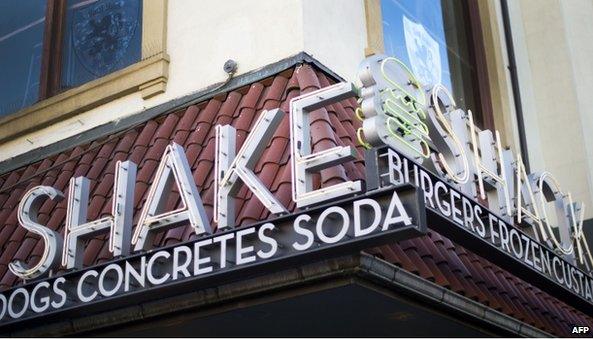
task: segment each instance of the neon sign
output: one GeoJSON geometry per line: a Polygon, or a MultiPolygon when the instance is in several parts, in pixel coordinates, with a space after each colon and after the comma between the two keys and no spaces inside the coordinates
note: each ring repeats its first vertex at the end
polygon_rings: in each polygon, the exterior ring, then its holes
{"type": "Polygon", "coordinates": [[[382,55],[368,57],[361,65],[359,71],[359,78],[363,86],[360,90],[360,102],[363,125],[358,137],[363,145],[381,146],[387,145],[401,152],[419,164],[432,168],[450,183],[472,198],[488,199],[489,206],[508,222],[516,221],[519,226],[531,228],[530,234],[564,256],[569,262],[576,262],[587,271],[593,270],[593,257],[588,247],[582,228],[585,207],[583,203],[573,201],[570,193],[564,193],[555,178],[548,172],[526,174],[520,153],[515,157],[511,151],[502,147],[498,130],[493,134],[491,130],[478,131],[474,124],[472,112],[458,109],[448,91],[440,84],[428,89],[423,89],[408,68],[398,60],[382,55]],[[554,202],[557,220],[553,222],[546,212],[547,202],[554,202]],[[430,141],[432,147],[428,155],[424,151],[430,141]],[[394,119],[399,127],[393,130],[394,119]],[[559,238],[555,233],[554,228],[559,230],[559,238]],[[428,102],[424,100],[426,96],[430,98],[428,102]]]}
{"type": "Polygon", "coordinates": [[[413,227],[415,232],[404,232],[400,236],[422,235],[424,210],[440,213],[454,236],[461,225],[491,246],[495,246],[537,271],[561,285],[591,306],[593,258],[583,232],[584,204],[573,201],[549,172],[527,174],[520,156],[502,147],[498,131],[478,131],[473,122],[472,112],[458,109],[450,93],[441,84],[428,89],[422,87],[409,69],[396,59],[377,54],[362,61],[359,74],[361,88],[345,81],[292,99],[290,103],[290,158],[292,174],[292,199],[304,212],[290,215],[288,210],[255,175],[254,168],[285,113],[277,109],[262,112],[241,148],[237,151],[233,126],[216,126],[214,217],[217,227],[211,225],[182,147],[172,142],[163,154],[135,229],[132,224],[136,165],[130,161],[116,163],[111,215],[92,221],[87,220],[90,181],[83,177],[71,178],[70,183],[64,237],[39,223],[37,217],[40,206],[46,199],[63,200],[65,195],[51,186],[36,186],[25,194],[18,207],[18,219],[21,226],[42,238],[44,250],[38,263],[30,267],[18,260],[9,264],[10,271],[25,281],[43,278],[60,265],[70,270],[69,280],[60,276],[14,288],[0,296],[0,322],[7,313],[10,321],[73,306],[69,293],[76,295],[80,303],[168,283],[178,279],[213,274],[226,268],[229,261],[233,267],[288,256],[292,252],[312,252],[328,244],[356,242],[359,249],[372,243],[363,239],[395,239],[381,236],[413,227]],[[317,189],[312,186],[315,172],[355,159],[357,154],[352,147],[338,146],[317,152],[312,151],[309,114],[317,109],[351,97],[359,97],[360,107],[355,114],[362,120],[362,127],[357,133],[358,140],[367,148],[388,146],[391,152],[389,163],[390,187],[371,187],[367,173],[366,193],[362,181],[348,181],[317,189]],[[263,222],[255,226],[236,228],[234,199],[242,185],[285,225],[263,222]],[[84,268],[82,264],[84,240],[99,234],[109,234],[109,250],[117,259],[100,270],[84,268]],[[149,254],[155,233],[189,224],[199,240],[149,254]],[[394,184],[411,184],[417,187],[414,197],[404,205],[396,193],[380,202],[369,196],[393,188],[394,184]],[[179,192],[182,206],[170,212],[165,207],[168,195],[174,189],[179,192]],[[554,202],[556,221],[546,211],[546,204],[554,202]],[[557,280],[559,267],[571,277],[557,280]],[[200,254],[203,246],[210,253],[209,260],[200,254]],[[488,200],[488,206],[478,204],[477,199],[488,200]],[[279,235],[271,235],[279,229],[290,229],[279,235]],[[122,261],[121,257],[135,257],[133,262],[122,261]],[[353,203],[344,208],[337,200],[353,203]],[[65,286],[76,286],[76,291],[66,291],[65,286]],[[94,287],[85,287],[87,281],[95,281],[94,287]],[[540,255],[530,258],[527,249],[540,255]],[[42,299],[36,298],[37,293],[45,293],[42,299]],[[321,208],[316,215],[307,212],[321,208]],[[329,224],[326,219],[339,220],[329,224]],[[440,195],[448,196],[447,202],[440,195]]]}

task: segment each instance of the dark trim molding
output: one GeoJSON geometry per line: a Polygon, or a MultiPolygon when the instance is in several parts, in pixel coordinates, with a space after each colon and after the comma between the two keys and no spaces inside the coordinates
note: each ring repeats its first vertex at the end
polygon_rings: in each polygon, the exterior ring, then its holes
{"type": "Polygon", "coordinates": [[[181,315],[188,312],[208,313],[246,306],[285,298],[295,295],[302,288],[309,290],[324,289],[353,283],[387,292],[415,304],[456,317],[482,330],[497,335],[516,337],[551,337],[550,334],[429,281],[385,261],[364,253],[316,262],[235,282],[231,282],[206,289],[117,309],[97,314],[82,316],[32,327],[22,328],[8,334],[12,336],[40,336],[97,335],[101,329],[117,326],[132,326],[159,317],[181,315]]]}
{"type": "Polygon", "coordinates": [[[482,122],[481,128],[495,130],[494,117],[491,94],[489,86],[489,76],[487,68],[486,55],[484,43],[484,36],[482,28],[482,22],[477,0],[471,0],[466,2],[467,12],[467,25],[469,29],[466,29],[469,40],[469,54],[475,68],[475,72],[472,77],[474,82],[474,86],[477,87],[476,96],[475,109],[479,110],[482,122]]]}
{"type": "Polygon", "coordinates": [[[172,112],[209,99],[219,94],[230,91],[274,75],[297,65],[305,63],[312,64],[336,81],[343,81],[344,79],[317,60],[305,52],[300,53],[266,66],[232,78],[228,82],[215,84],[191,94],[170,101],[148,109],[143,112],[125,118],[92,128],[79,134],[59,141],[50,145],[34,149],[30,151],[5,160],[0,163],[0,175],[30,164],[79,145],[93,141],[99,138],[125,130],[138,125],[156,117],[172,112]]]}
{"type": "Polygon", "coordinates": [[[530,173],[530,169],[528,147],[525,135],[526,132],[523,114],[521,97],[514,48],[507,0],[501,0],[501,11],[505,41],[506,43],[509,63],[508,68],[510,74],[513,97],[518,128],[519,145],[525,167],[527,173],[530,173]]]}

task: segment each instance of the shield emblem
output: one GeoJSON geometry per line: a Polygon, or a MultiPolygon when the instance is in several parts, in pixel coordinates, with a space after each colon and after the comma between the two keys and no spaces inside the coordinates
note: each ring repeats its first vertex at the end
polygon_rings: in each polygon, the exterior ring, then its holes
{"type": "Polygon", "coordinates": [[[441,64],[441,60],[438,43],[430,35],[422,24],[413,22],[403,15],[403,22],[406,47],[412,70],[415,75],[422,85],[435,85],[441,83],[441,75],[442,71],[441,64]]]}
{"type": "Polygon", "coordinates": [[[102,76],[112,71],[126,54],[139,25],[140,1],[118,0],[104,0],[94,2],[86,6],[74,9],[72,25],[72,33],[74,50],[80,62],[88,71],[97,76],[102,76]]]}

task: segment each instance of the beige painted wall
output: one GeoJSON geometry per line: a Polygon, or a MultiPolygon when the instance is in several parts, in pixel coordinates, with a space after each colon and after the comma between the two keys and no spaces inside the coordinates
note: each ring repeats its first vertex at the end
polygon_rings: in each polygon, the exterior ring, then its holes
{"type": "Polygon", "coordinates": [[[359,64],[365,57],[364,51],[367,46],[364,0],[303,0],[304,40],[304,50],[342,76],[348,80],[355,81],[359,64]]]}
{"type": "Polygon", "coordinates": [[[77,134],[96,126],[128,116],[165,102],[200,90],[213,84],[224,81],[227,76],[222,67],[225,61],[232,58],[239,63],[238,74],[246,73],[305,50],[344,77],[353,80],[358,64],[363,57],[366,40],[363,0],[217,0],[169,0],[168,5],[167,52],[170,56],[169,75],[166,92],[145,100],[137,93],[117,99],[71,118],[4,143],[0,145],[0,161],[77,134]]]}
{"type": "Polygon", "coordinates": [[[593,217],[593,107],[589,103],[591,89],[593,89],[593,66],[590,61],[593,60],[593,26],[590,21],[593,16],[593,0],[522,0],[518,2],[509,0],[521,89],[524,103],[524,112],[530,161],[534,171],[546,170],[552,173],[561,184],[564,191],[571,191],[574,200],[584,201],[587,206],[587,218],[593,217]]]}

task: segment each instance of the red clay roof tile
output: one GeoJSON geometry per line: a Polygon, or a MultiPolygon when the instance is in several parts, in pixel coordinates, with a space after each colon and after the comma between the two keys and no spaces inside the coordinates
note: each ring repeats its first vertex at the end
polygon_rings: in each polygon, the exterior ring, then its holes
{"type": "Polygon", "coordinates": [[[178,123],[176,127],[176,132],[183,131],[191,132],[196,122],[197,117],[201,110],[195,105],[191,105],[181,114],[181,118],[178,123]]]}
{"type": "Polygon", "coordinates": [[[280,76],[275,77],[273,82],[269,89],[264,98],[264,102],[263,107],[265,109],[270,109],[279,107],[281,101],[284,95],[283,94],[285,90],[288,80],[287,78],[280,76]]]}
{"type": "Polygon", "coordinates": [[[115,148],[114,153],[125,153],[127,157],[138,135],[137,131],[132,130],[124,135],[117,144],[115,148]]]}
{"type": "Polygon", "coordinates": [[[318,75],[312,67],[308,63],[296,68],[295,72],[299,85],[300,89],[302,93],[308,93],[321,88],[318,75]]]}
{"type": "MultiPolygon", "coordinates": [[[[258,82],[250,85],[248,89],[242,98],[240,103],[237,109],[242,113],[242,109],[255,110],[256,106],[265,88],[263,84],[258,82]]],[[[244,126],[244,128],[248,130],[250,126],[244,126]]],[[[239,126],[236,127],[239,128],[239,126]]]]}
{"type": "Polygon", "coordinates": [[[239,92],[235,91],[228,93],[226,100],[222,104],[217,114],[217,118],[220,119],[223,115],[232,119],[236,116],[237,109],[242,96],[239,92]]]}
{"type": "Polygon", "coordinates": [[[4,181],[3,185],[0,188],[3,192],[5,190],[16,183],[19,179],[20,177],[20,173],[19,175],[18,171],[12,171],[12,172],[7,175],[6,175],[3,177],[4,181]]]}

